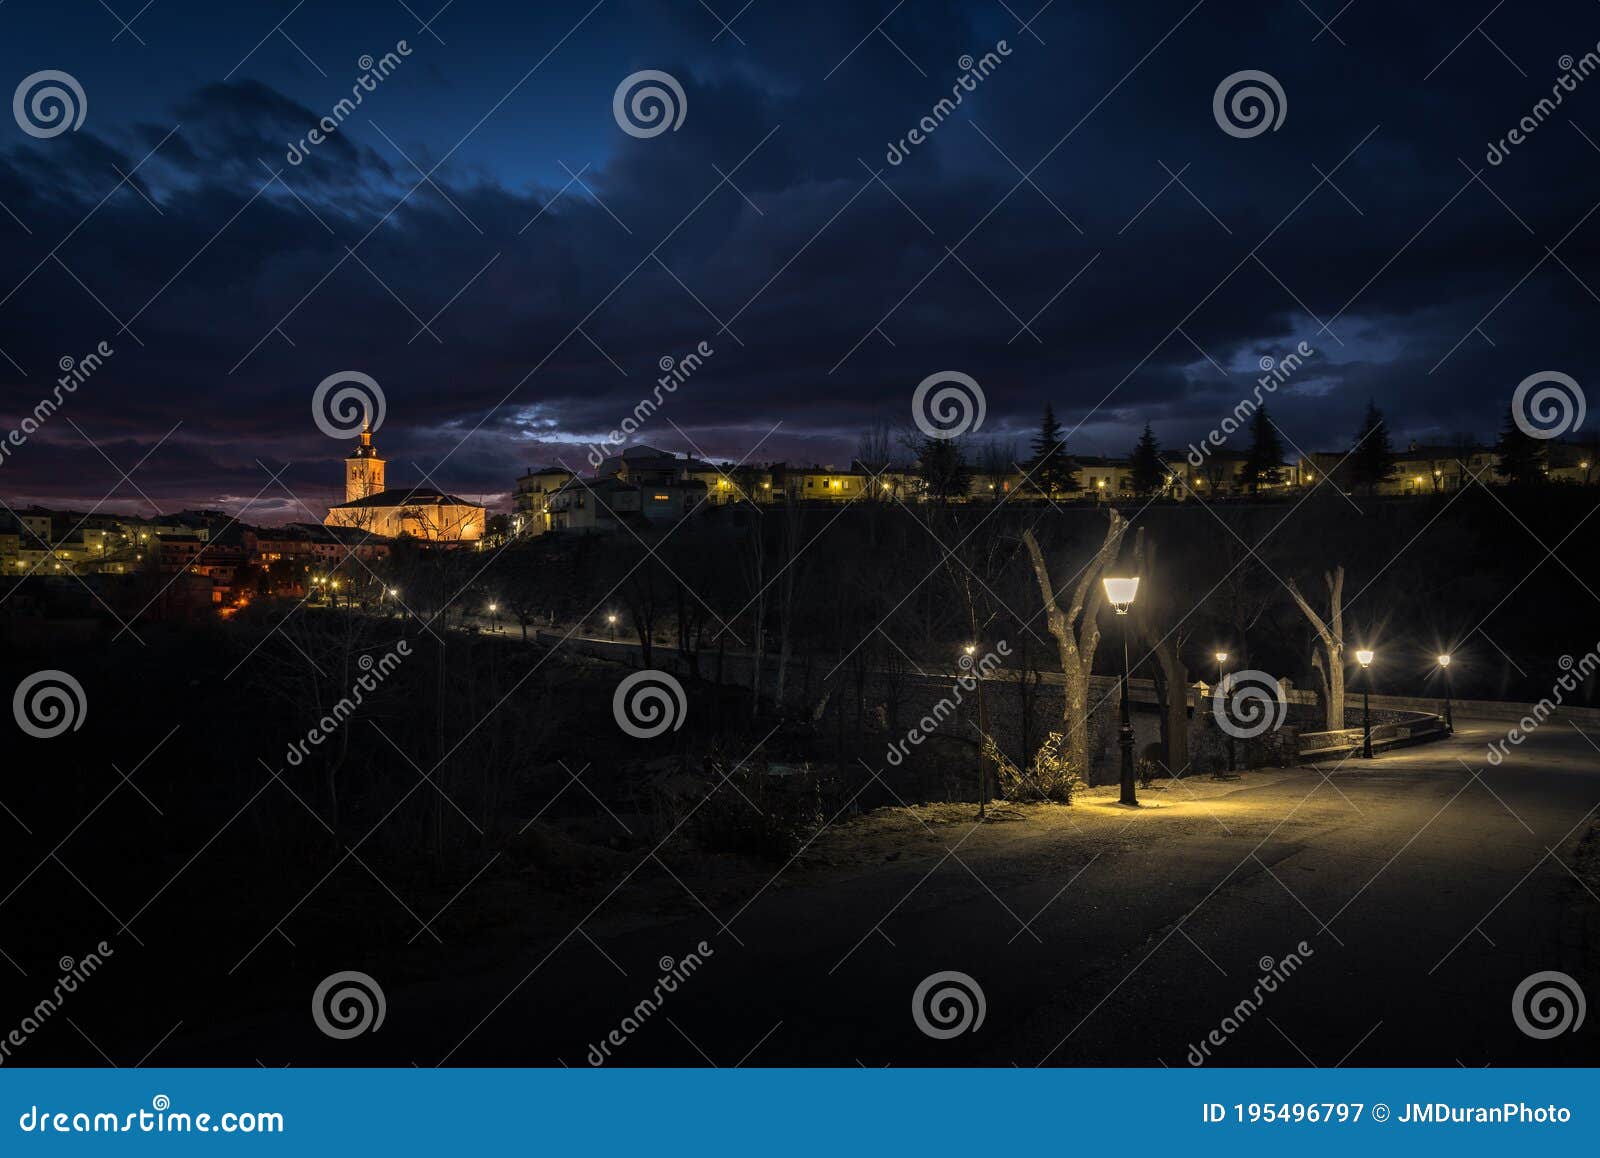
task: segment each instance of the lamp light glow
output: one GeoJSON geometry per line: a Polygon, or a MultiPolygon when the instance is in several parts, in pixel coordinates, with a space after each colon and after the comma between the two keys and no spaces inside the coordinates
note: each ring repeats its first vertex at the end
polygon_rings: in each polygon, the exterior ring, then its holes
{"type": "Polygon", "coordinates": [[[1443,653],[1437,656],[1437,662],[1441,668],[1446,668],[1450,665],[1452,657],[1447,653],[1443,653]]]}
{"type": "Polygon", "coordinates": [[[1107,599],[1116,609],[1119,614],[1124,614],[1129,606],[1134,602],[1140,581],[1139,577],[1107,577],[1102,580],[1107,599]]]}
{"type": "Polygon", "coordinates": [[[1374,657],[1375,653],[1370,649],[1358,649],[1355,654],[1359,664],[1364,669],[1369,667],[1374,657]]]}

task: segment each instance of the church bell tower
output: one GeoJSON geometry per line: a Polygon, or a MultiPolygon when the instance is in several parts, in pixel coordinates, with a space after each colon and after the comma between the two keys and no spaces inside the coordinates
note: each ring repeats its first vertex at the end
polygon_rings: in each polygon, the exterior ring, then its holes
{"type": "Polygon", "coordinates": [[[361,433],[359,442],[346,461],[346,502],[354,502],[385,490],[385,463],[373,445],[370,427],[365,427],[361,433]]]}

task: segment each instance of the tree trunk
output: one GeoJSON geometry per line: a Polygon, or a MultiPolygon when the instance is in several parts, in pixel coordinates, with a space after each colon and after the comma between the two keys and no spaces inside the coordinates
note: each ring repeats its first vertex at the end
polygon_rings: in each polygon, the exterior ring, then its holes
{"type": "Polygon", "coordinates": [[[1090,562],[1080,572],[1067,609],[1062,609],[1045,559],[1031,530],[1024,530],[1023,541],[1029,553],[1045,609],[1048,629],[1057,642],[1064,687],[1063,721],[1069,763],[1086,781],[1090,781],[1090,717],[1089,692],[1094,656],[1100,637],[1098,617],[1106,601],[1100,575],[1116,559],[1127,525],[1115,508],[1109,508],[1107,534],[1090,562]]]}
{"type": "Polygon", "coordinates": [[[1329,591],[1329,616],[1327,622],[1316,613],[1302,594],[1292,577],[1287,584],[1291,595],[1316,632],[1325,657],[1314,657],[1314,664],[1321,678],[1327,730],[1338,730],[1344,728],[1344,646],[1342,592],[1345,574],[1341,564],[1333,572],[1323,575],[1329,591]],[[1324,659],[1322,664],[1317,663],[1315,659],[1324,659]]]}

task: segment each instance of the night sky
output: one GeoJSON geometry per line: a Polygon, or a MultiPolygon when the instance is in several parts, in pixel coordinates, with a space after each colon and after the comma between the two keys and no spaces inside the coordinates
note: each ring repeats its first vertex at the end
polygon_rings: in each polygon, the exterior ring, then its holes
{"type": "Polygon", "coordinates": [[[259,522],[316,517],[341,488],[345,444],[312,422],[311,391],[335,370],[362,370],[383,386],[391,483],[419,480],[500,503],[525,467],[584,462],[584,449],[652,390],[659,361],[707,341],[715,352],[637,436],[639,441],[714,458],[847,463],[868,423],[908,424],[915,385],[940,369],[972,374],[988,397],[984,434],[1025,444],[1043,401],[1053,401],[1078,453],[1126,454],[1147,418],[1169,448],[1202,438],[1252,385],[1259,361],[1307,341],[1317,352],[1269,404],[1295,451],[1348,447],[1369,396],[1387,411],[1396,441],[1495,433],[1515,383],[1541,369],[1587,379],[1600,309],[1600,75],[1584,82],[1496,166],[1485,156],[1600,38],[1600,3],[1168,2],[843,2],[583,0],[522,6],[429,0],[361,3],[153,0],[125,31],[141,0],[0,0],[0,79],[5,93],[44,68],[71,73],[88,97],[81,128],[42,140],[0,116],[0,437],[52,389],[58,363],[108,342],[115,354],[0,466],[0,499],[127,511],[219,506],[259,522]],[[622,132],[611,104],[622,78],[645,68],[670,72],[687,96],[682,127],[646,139],[622,132]],[[1218,82],[1246,68],[1271,73],[1287,96],[1282,126],[1246,139],[1223,132],[1212,112],[1218,82]],[[410,53],[331,137],[295,166],[285,156],[355,84],[363,54],[380,56],[405,40],[410,53]],[[1010,53],[901,164],[885,153],[951,92],[963,65],[1004,41],[1010,53]]]}

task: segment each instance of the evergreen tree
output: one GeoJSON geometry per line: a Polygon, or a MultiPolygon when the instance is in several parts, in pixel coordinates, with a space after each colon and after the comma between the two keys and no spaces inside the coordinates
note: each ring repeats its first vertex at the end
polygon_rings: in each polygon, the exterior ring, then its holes
{"type": "Polygon", "coordinates": [[[1251,446],[1239,474],[1240,483],[1255,495],[1262,486],[1276,485],[1282,478],[1283,445],[1276,428],[1269,419],[1266,409],[1264,405],[1255,412],[1251,422],[1251,446]]]}
{"type": "Polygon", "coordinates": [[[1497,459],[1494,471],[1512,485],[1528,485],[1543,481],[1544,447],[1541,441],[1527,434],[1516,422],[1509,407],[1497,445],[1497,459]]]}
{"type": "Polygon", "coordinates": [[[1369,399],[1362,426],[1357,435],[1356,444],[1347,461],[1347,467],[1353,488],[1362,490],[1369,496],[1396,474],[1396,459],[1386,422],[1381,411],[1369,399]]]}
{"type": "Polygon", "coordinates": [[[1159,445],[1148,421],[1131,457],[1131,485],[1135,495],[1146,496],[1159,493],[1164,488],[1167,471],[1159,453],[1159,445]]]}
{"type": "Polygon", "coordinates": [[[1026,468],[1029,487],[1048,497],[1058,493],[1069,493],[1079,489],[1076,469],[1067,453],[1065,433],[1054,415],[1052,406],[1046,403],[1039,431],[1032,442],[1032,456],[1026,468]]]}
{"type": "Polygon", "coordinates": [[[971,473],[964,451],[956,439],[940,438],[926,438],[918,444],[919,473],[929,499],[943,502],[967,498],[970,490],[971,473]]]}

